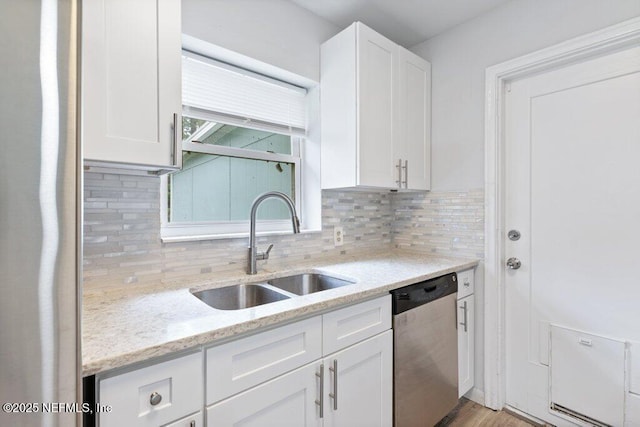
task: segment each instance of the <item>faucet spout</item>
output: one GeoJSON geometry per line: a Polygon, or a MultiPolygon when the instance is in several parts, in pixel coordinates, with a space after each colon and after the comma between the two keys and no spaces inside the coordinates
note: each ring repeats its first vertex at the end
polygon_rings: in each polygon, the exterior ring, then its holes
{"type": "Polygon", "coordinates": [[[264,254],[258,254],[256,244],[256,220],[257,210],[260,204],[265,200],[269,198],[277,198],[283,201],[287,206],[290,212],[293,231],[294,235],[300,232],[300,223],[296,211],[295,205],[289,196],[281,192],[275,191],[263,193],[254,200],[251,207],[250,220],[249,258],[248,274],[257,274],[257,259],[268,259],[268,252],[264,254]]]}

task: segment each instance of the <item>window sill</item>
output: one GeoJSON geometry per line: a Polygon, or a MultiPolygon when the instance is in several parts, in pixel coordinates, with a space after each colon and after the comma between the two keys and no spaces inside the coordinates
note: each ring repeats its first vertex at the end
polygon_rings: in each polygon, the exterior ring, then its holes
{"type": "MultiPolygon", "coordinates": [[[[185,236],[161,236],[161,241],[164,243],[171,243],[197,241],[210,240],[235,239],[249,239],[249,232],[242,232],[240,233],[212,234],[193,235],[185,236]]],[[[275,236],[292,234],[292,230],[282,230],[264,231],[256,232],[256,237],[269,236],[275,236]]],[[[303,229],[299,231],[302,234],[308,234],[321,233],[322,229],[303,229]]]]}

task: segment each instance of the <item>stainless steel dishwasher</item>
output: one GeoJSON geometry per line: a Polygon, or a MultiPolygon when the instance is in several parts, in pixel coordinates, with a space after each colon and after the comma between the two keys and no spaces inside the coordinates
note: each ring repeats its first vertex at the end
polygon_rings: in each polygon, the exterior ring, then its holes
{"type": "Polygon", "coordinates": [[[458,401],[457,313],[457,277],[455,272],[447,275],[401,288],[391,291],[392,296],[394,349],[394,427],[427,427],[435,425],[455,407],[458,401]]]}

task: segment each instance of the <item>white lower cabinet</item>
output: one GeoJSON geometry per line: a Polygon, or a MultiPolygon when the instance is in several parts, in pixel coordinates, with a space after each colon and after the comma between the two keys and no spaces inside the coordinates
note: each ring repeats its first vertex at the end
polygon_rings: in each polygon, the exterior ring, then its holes
{"type": "Polygon", "coordinates": [[[384,296],[205,349],[196,353],[115,375],[105,375],[98,378],[98,402],[114,406],[112,412],[100,414],[99,427],[117,426],[198,427],[203,426],[202,411],[206,405],[205,425],[209,426],[302,427],[392,427],[392,365],[391,296],[384,296]]]}
{"type": "Polygon", "coordinates": [[[388,427],[392,425],[392,332],[389,330],[322,359],[212,405],[207,408],[207,427],[251,426],[260,427],[270,426],[287,427],[319,426],[330,427],[388,427]]]}
{"type": "Polygon", "coordinates": [[[325,388],[324,407],[324,427],[383,427],[392,425],[392,407],[393,337],[391,329],[367,340],[336,353],[324,359],[325,388]]]}
{"type": "Polygon", "coordinates": [[[457,302],[458,334],[458,393],[460,398],[473,388],[475,371],[474,367],[475,339],[475,325],[474,318],[475,314],[474,303],[474,294],[473,269],[458,273],[458,298],[457,302]]]}
{"type": "Polygon", "coordinates": [[[320,362],[315,362],[307,365],[213,405],[207,407],[207,427],[251,426],[258,427],[276,426],[281,427],[301,427],[322,426],[322,421],[319,417],[319,409],[316,403],[318,397],[320,380],[316,375],[320,369],[320,362]]]}
{"type": "Polygon", "coordinates": [[[391,306],[390,295],[329,312],[324,314],[207,350],[207,402],[212,404],[207,407],[207,426],[259,426],[390,427],[392,423],[392,357],[391,306]],[[216,403],[215,398],[228,392],[224,387],[242,382],[226,380],[234,376],[250,378],[261,372],[262,381],[269,371],[272,375],[268,381],[249,387],[216,403]],[[301,367],[301,357],[308,357],[318,353],[316,360],[301,367]],[[248,364],[244,359],[257,361],[248,364]],[[278,366],[278,373],[270,368],[278,366]]]}

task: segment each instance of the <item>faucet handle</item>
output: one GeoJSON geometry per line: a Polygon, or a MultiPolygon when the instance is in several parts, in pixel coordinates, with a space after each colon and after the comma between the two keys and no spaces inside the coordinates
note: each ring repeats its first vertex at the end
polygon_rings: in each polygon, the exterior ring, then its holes
{"type": "Polygon", "coordinates": [[[256,255],[256,259],[259,260],[265,260],[269,259],[269,254],[272,249],[274,245],[272,244],[270,244],[266,252],[259,253],[256,255]]]}
{"type": "Polygon", "coordinates": [[[272,244],[270,244],[266,252],[265,253],[265,258],[263,259],[267,259],[269,258],[269,254],[272,249],[274,245],[272,244]]]}

